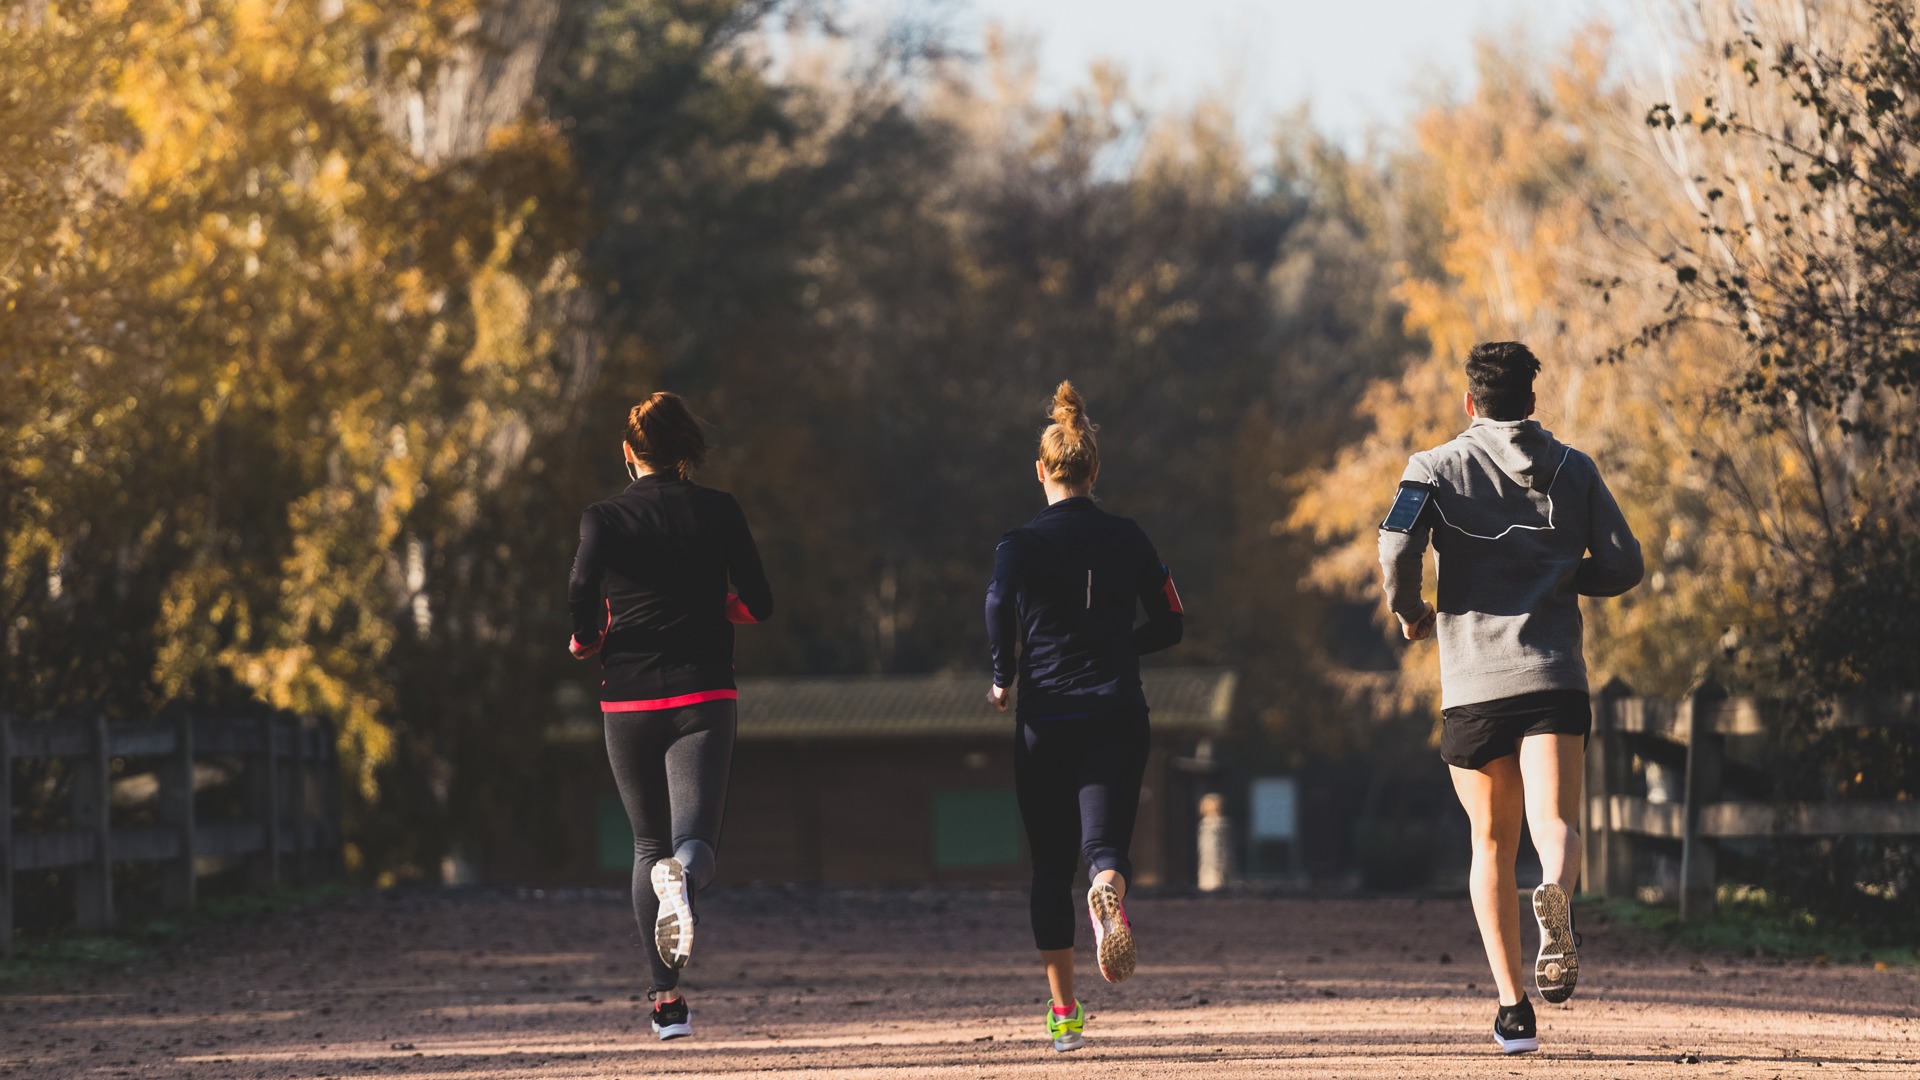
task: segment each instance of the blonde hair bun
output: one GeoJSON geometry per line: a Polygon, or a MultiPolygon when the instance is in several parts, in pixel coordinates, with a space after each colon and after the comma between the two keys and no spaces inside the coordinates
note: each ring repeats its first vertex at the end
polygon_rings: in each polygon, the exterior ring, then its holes
{"type": "Polygon", "coordinates": [[[1052,424],[1043,432],[1040,440],[1039,455],[1050,479],[1074,490],[1090,488],[1098,465],[1098,450],[1094,434],[1099,428],[1087,418],[1084,402],[1070,380],[1063,380],[1057,385],[1048,412],[1052,424]]]}
{"type": "Polygon", "coordinates": [[[1062,380],[1055,391],[1049,414],[1053,422],[1065,430],[1069,437],[1077,441],[1098,428],[1087,421],[1083,401],[1070,380],[1062,380]]]}

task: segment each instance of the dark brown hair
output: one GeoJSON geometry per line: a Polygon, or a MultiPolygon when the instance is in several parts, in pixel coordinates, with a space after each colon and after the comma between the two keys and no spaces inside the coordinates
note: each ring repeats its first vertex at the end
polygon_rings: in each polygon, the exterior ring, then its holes
{"type": "Polygon", "coordinates": [[[1095,434],[1099,427],[1088,420],[1082,400],[1070,381],[1061,381],[1048,408],[1052,424],[1042,432],[1038,454],[1049,479],[1070,489],[1090,488],[1099,463],[1098,449],[1095,434]]]}
{"type": "Polygon", "coordinates": [[[684,479],[705,461],[708,448],[699,421],[679,395],[661,390],[646,398],[630,410],[625,431],[625,440],[638,460],[655,472],[671,470],[684,479]]]}
{"type": "Polygon", "coordinates": [[[1478,414],[1489,419],[1507,421],[1524,419],[1529,410],[1529,399],[1533,393],[1533,382],[1542,365],[1526,345],[1511,341],[1480,343],[1471,350],[1465,366],[1471,394],[1478,414]]]}

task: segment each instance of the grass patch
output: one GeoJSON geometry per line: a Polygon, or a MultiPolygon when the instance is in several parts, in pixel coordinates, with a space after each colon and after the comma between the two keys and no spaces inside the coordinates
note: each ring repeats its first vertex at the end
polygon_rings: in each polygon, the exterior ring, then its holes
{"type": "Polygon", "coordinates": [[[1901,967],[1920,967],[1920,926],[1900,925],[1884,921],[1825,917],[1778,901],[1761,889],[1720,887],[1712,917],[1682,923],[1676,907],[1631,900],[1584,896],[1578,900],[1582,918],[1596,918],[1658,934],[1697,950],[1756,956],[1869,963],[1901,967]]]}
{"type": "Polygon", "coordinates": [[[331,903],[361,890],[342,884],[329,884],[258,894],[243,894],[203,898],[193,912],[179,912],[126,921],[110,934],[57,933],[15,937],[12,957],[0,960],[0,992],[15,991],[53,980],[63,980],[155,962],[173,947],[193,935],[279,913],[331,903]]]}

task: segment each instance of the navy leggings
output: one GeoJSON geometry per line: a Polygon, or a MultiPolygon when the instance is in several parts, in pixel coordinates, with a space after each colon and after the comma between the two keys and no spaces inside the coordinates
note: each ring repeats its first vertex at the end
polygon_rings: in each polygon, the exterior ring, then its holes
{"type": "Polygon", "coordinates": [[[1126,710],[1083,716],[1019,721],[1013,757],[1016,791],[1033,863],[1030,914],[1036,946],[1042,950],[1073,948],[1080,912],[1073,888],[1076,865],[1084,857],[1091,875],[1114,869],[1131,885],[1134,875],[1129,853],[1149,747],[1148,716],[1146,710],[1126,710]]]}

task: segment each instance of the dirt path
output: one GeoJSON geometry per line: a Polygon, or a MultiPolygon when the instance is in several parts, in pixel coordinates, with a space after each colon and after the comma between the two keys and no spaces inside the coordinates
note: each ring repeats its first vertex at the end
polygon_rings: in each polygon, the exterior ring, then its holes
{"type": "Polygon", "coordinates": [[[1743,1077],[1920,1076],[1920,976],[1912,971],[1700,956],[1588,920],[1581,992],[1571,1007],[1541,1007],[1543,1053],[1502,1059],[1491,1048],[1492,996],[1476,936],[1464,901],[1139,898],[1130,908],[1144,949],[1138,976],[1123,986],[1085,985],[1090,1047],[1055,1056],[1039,1037],[1044,983],[1026,946],[1024,898],[1013,894],[735,891],[704,901],[699,952],[685,984],[695,1005],[696,1037],[662,1046],[649,1034],[629,913],[615,895],[405,894],[278,916],[190,941],[165,962],[82,985],[0,995],[0,1077],[304,1077],[743,1077],[807,1071],[833,1077],[926,1078],[1118,1075],[1129,1077],[1743,1077]]]}

